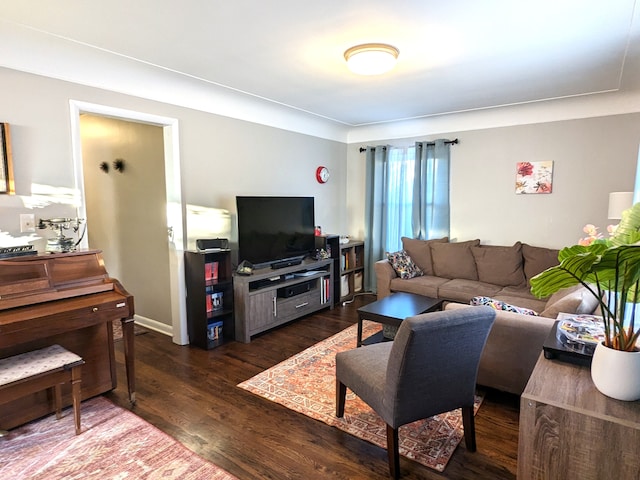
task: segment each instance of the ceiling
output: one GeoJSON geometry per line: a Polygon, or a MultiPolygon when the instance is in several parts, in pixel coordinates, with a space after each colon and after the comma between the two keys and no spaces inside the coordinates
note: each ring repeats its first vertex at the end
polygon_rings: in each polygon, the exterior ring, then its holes
{"type": "Polygon", "coordinates": [[[63,63],[73,81],[73,68],[83,69],[89,55],[118,57],[120,71],[107,74],[132,79],[136,67],[154,68],[158,75],[171,75],[202,83],[206,87],[269,102],[349,126],[357,126],[568,97],[640,89],[640,15],[635,10],[635,0],[417,0],[324,0],[312,3],[295,0],[134,0],[58,0],[0,1],[0,28],[15,28],[38,33],[38,41],[4,45],[23,55],[47,50],[46,62],[63,63]],[[401,51],[396,68],[385,75],[373,77],[358,76],[348,71],[342,54],[348,47],[365,42],[387,42],[401,51]]]}

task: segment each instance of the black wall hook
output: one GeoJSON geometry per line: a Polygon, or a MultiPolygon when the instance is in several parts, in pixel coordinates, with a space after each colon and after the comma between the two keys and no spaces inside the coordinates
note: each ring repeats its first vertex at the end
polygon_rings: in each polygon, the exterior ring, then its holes
{"type": "Polygon", "coordinates": [[[125,163],[123,159],[117,159],[113,162],[113,166],[115,170],[120,172],[122,174],[125,169],[125,163]]]}

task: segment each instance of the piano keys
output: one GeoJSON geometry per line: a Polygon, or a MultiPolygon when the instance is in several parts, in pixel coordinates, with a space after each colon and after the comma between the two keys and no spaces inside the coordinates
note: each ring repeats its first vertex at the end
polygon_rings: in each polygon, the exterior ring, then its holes
{"type": "MultiPolygon", "coordinates": [[[[128,393],[131,404],[135,403],[134,340],[133,326],[134,304],[133,298],[117,280],[109,277],[100,251],[94,250],[19,257],[0,260],[0,359],[55,344],[59,344],[84,358],[86,363],[83,367],[82,398],[87,399],[116,388],[117,384],[112,321],[121,321],[122,325],[128,393]]],[[[0,403],[0,429],[9,429],[52,412],[54,405],[49,393],[44,391],[7,404],[0,403]]],[[[63,389],[63,403],[71,404],[71,392],[63,389]]]]}

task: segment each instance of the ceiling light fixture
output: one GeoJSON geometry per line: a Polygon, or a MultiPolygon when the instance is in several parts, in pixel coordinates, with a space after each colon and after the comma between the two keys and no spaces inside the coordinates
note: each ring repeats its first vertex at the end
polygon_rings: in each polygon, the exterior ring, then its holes
{"type": "Polygon", "coordinates": [[[399,50],[391,45],[376,43],[368,43],[352,47],[345,51],[344,57],[347,62],[348,68],[354,73],[362,75],[377,75],[385,73],[394,67],[399,54],[399,50]]]}

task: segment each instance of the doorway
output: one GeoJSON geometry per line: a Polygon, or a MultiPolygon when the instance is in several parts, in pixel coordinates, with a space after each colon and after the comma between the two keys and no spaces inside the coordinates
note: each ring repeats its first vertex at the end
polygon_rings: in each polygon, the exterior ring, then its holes
{"type": "Polygon", "coordinates": [[[183,254],[184,250],[184,209],[181,198],[178,132],[178,121],[174,119],[81,102],[71,101],[72,134],[76,183],[81,199],[80,216],[87,219],[87,234],[81,246],[103,249],[106,267],[112,277],[119,279],[134,296],[136,308],[136,323],[172,336],[174,343],[182,345],[188,343],[186,319],[183,254]],[[151,172],[141,157],[150,150],[155,157],[155,170],[151,172]],[[83,158],[83,151],[90,152],[91,159],[83,158]],[[119,159],[123,168],[116,168],[119,159]]]}

